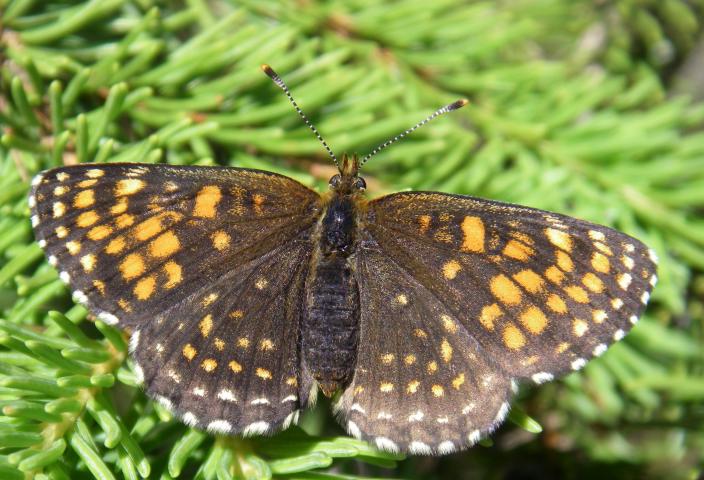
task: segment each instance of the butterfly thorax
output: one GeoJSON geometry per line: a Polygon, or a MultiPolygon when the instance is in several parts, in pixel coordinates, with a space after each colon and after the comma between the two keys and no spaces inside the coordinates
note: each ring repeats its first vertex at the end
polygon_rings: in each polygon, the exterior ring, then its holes
{"type": "Polygon", "coordinates": [[[331,180],[331,192],[317,227],[316,242],[306,283],[306,303],[304,308],[301,343],[303,362],[326,396],[330,396],[337,390],[345,387],[351,378],[356,359],[359,331],[359,290],[350,262],[356,248],[357,210],[364,182],[356,175],[357,165],[356,156],[351,159],[344,156],[340,174],[331,180]]]}

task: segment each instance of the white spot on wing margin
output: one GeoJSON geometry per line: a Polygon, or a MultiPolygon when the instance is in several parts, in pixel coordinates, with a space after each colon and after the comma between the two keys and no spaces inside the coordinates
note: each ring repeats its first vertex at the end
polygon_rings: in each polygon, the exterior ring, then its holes
{"type": "Polygon", "coordinates": [[[196,416],[191,412],[190,411],[185,413],[182,417],[182,421],[187,425],[191,427],[193,427],[197,425],[198,424],[198,420],[196,416]]]}
{"type": "Polygon", "coordinates": [[[226,420],[219,419],[211,422],[207,425],[206,430],[212,433],[221,433],[225,434],[230,433],[232,429],[232,425],[226,420]]]}
{"type": "Polygon", "coordinates": [[[496,415],[494,421],[494,423],[499,423],[503,422],[507,415],[509,410],[510,406],[508,402],[503,402],[496,415]]]}
{"type": "Polygon", "coordinates": [[[347,428],[348,433],[352,436],[357,439],[360,439],[362,435],[360,430],[356,423],[352,421],[348,421],[347,428]]]}
{"type": "Polygon", "coordinates": [[[414,441],[409,444],[409,453],[416,455],[432,455],[432,448],[428,445],[422,442],[418,441],[414,441]]]}
{"type": "Polygon", "coordinates": [[[473,430],[468,436],[468,440],[470,445],[473,445],[477,443],[481,438],[481,434],[480,430],[473,430]]]}
{"type": "Polygon", "coordinates": [[[437,449],[438,453],[442,455],[449,454],[455,451],[456,448],[454,443],[451,441],[443,441],[438,445],[437,449]]]}
{"type": "Polygon", "coordinates": [[[387,451],[393,453],[398,453],[399,449],[398,445],[387,437],[375,437],[375,444],[378,449],[383,451],[387,451]]]}
{"type": "Polygon", "coordinates": [[[269,423],[262,421],[257,421],[259,422],[254,422],[250,424],[245,427],[242,433],[243,436],[247,436],[260,435],[266,433],[269,428],[269,423]]]}
{"type": "Polygon", "coordinates": [[[135,352],[139,345],[140,335],[140,330],[135,330],[132,334],[130,338],[129,345],[129,352],[133,354],[135,352]]]}
{"type": "Polygon", "coordinates": [[[98,319],[109,325],[114,325],[119,323],[119,319],[114,315],[104,311],[101,311],[97,316],[98,319]]]}
{"type": "Polygon", "coordinates": [[[531,378],[535,384],[541,384],[552,380],[554,377],[551,373],[547,372],[540,372],[533,374],[531,378]]]}

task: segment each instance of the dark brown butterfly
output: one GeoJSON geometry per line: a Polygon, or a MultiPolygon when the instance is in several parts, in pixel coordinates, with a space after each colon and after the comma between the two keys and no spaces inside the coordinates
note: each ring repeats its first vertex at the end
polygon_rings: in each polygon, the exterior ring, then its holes
{"type": "MultiPolygon", "coordinates": [[[[148,393],[189,425],[222,434],[271,434],[297,421],[299,411],[312,403],[319,388],[327,397],[341,391],[334,410],[349,433],[384,450],[443,455],[474,444],[504,421],[516,383],[527,379],[539,384],[580,368],[625,335],[643,311],[655,281],[655,255],[638,240],[608,228],[558,214],[465,196],[430,192],[400,192],[369,201],[364,198],[365,181],[358,175],[359,165],[382,148],[435,117],[467,103],[458,100],[359,160],[345,155],[327,193],[320,195],[286,176],[249,169],[126,164],[64,166],[36,176],[30,199],[35,236],[76,297],[101,320],[131,331],[131,353],[148,393]]],[[[266,65],[263,70],[280,86],[332,156],[332,152],[298,108],[280,78],[266,65]]]]}

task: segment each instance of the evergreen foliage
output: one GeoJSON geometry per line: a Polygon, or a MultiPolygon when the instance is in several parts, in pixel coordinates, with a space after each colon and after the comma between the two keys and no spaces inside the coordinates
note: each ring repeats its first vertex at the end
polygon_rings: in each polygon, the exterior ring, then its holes
{"type": "Polygon", "coordinates": [[[703,0],[523,0],[517,1],[325,0],[0,0],[0,479],[148,478],[293,478],[300,479],[489,477],[589,476],[694,478],[702,474],[704,443],[704,218],[704,104],[669,95],[666,81],[702,32],[703,0]],[[260,63],[269,63],[285,78],[299,102],[335,150],[364,153],[446,103],[466,95],[471,105],[421,130],[373,159],[364,169],[371,195],[408,188],[471,194],[566,213],[623,230],[654,248],[660,257],[659,281],[646,316],[627,338],[581,372],[542,387],[523,386],[508,423],[490,440],[465,453],[443,458],[403,458],[380,452],[342,434],[324,405],[303,418],[302,426],[271,438],[242,439],[212,436],[187,428],[146,397],[137,386],[127,358],[125,335],[91,317],[73,301],[33,240],[26,201],[29,179],[44,168],[79,162],[145,162],[252,167],[280,172],[323,190],[335,167],[275,86],[259,69],[260,63]]]}

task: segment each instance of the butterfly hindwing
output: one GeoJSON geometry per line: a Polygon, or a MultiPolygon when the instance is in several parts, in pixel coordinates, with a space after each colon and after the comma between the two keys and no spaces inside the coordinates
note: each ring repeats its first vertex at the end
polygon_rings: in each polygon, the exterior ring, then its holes
{"type": "Polygon", "coordinates": [[[298,320],[301,304],[295,300],[301,296],[311,248],[306,242],[289,242],[275,250],[213,280],[207,289],[186,298],[133,333],[132,354],[144,381],[148,393],[177,414],[189,425],[215,432],[253,434],[271,433],[286,427],[297,420],[298,411],[306,406],[309,389],[312,379],[302,378],[298,366],[298,320]]]}
{"type": "Polygon", "coordinates": [[[75,297],[106,322],[131,329],[133,354],[148,392],[176,411],[187,423],[222,432],[262,433],[274,431],[284,425],[307,400],[299,394],[297,335],[301,291],[312,248],[309,232],[318,214],[320,196],[293,180],[272,173],[241,169],[155,165],[113,164],[61,167],[36,176],[30,198],[35,236],[64,281],[70,284],[75,297]]]}
{"type": "Polygon", "coordinates": [[[638,240],[609,228],[550,212],[463,196],[419,192],[393,194],[370,202],[366,223],[368,231],[381,250],[429,290],[492,359],[517,378],[529,378],[538,383],[584,366],[590,358],[602,354],[609,344],[623,337],[642,313],[656,279],[654,254],[638,240]]]}
{"type": "Polygon", "coordinates": [[[486,354],[467,330],[463,328],[454,314],[442,304],[439,298],[392,258],[372,239],[362,240],[357,252],[356,271],[360,288],[361,326],[356,366],[352,380],[336,407],[342,423],[351,434],[364,439],[384,450],[409,452],[416,454],[446,454],[473,444],[502,421],[508,411],[512,380],[493,358],[486,354]]]}

